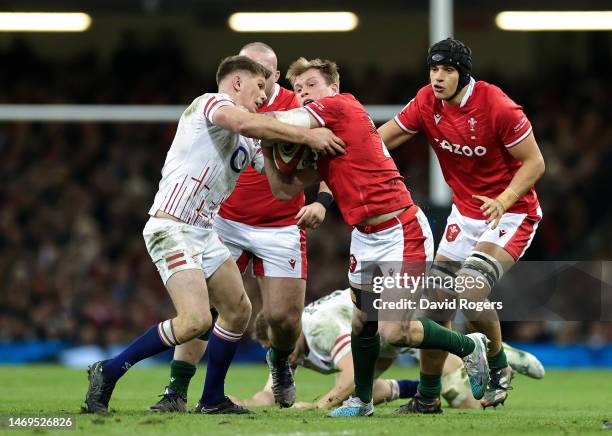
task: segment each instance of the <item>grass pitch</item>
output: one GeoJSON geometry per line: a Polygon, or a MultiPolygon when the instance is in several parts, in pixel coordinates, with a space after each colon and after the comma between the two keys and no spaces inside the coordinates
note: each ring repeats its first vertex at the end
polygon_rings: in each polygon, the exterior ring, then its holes
{"type": "MultiPolygon", "coordinates": [[[[91,434],[187,435],[191,434],[238,435],[290,435],[297,436],[318,435],[412,435],[467,434],[478,435],[521,434],[587,434],[612,435],[612,431],[600,429],[603,421],[612,421],[612,371],[550,371],[544,380],[539,381],[517,376],[506,406],[487,410],[453,410],[446,407],[443,416],[399,416],[392,412],[403,400],[376,407],[375,416],[367,418],[339,419],[326,418],[324,411],[306,411],[272,408],[256,408],[257,415],[243,416],[207,416],[188,414],[151,415],[144,412],[147,406],[156,402],[167,381],[169,370],[166,366],[133,369],[118,384],[111,402],[112,416],[106,417],[80,414],[79,409],[87,387],[86,371],[53,366],[26,366],[22,367],[0,366],[0,416],[30,415],[71,415],[76,421],[76,432],[91,434]]],[[[263,386],[268,375],[265,365],[245,366],[235,365],[230,369],[226,392],[241,398],[249,397],[263,386]]],[[[325,376],[301,369],[296,378],[299,401],[311,401],[331,387],[333,376],[325,376]]],[[[189,404],[192,408],[200,395],[205,371],[201,366],[191,384],[189,404]]],[[[387,373],[388,378],[413,378],[417,376],[416,369],[394,368],[387,373]]],[[[67,432],[38,429],[34,432],[52,434],[67,432]]],[[[4,428],[0,433],[15,434],[13,430],[4,428]]]]}

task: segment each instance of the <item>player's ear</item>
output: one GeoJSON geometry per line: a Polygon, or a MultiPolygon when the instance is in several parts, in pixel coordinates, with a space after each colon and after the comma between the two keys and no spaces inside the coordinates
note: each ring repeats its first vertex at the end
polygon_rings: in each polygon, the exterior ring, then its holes
{"type": "Polygon", "coordinates": [[[280,77],[280,71],[278,70],[276,70],[274,74],[275,82],[279,82],[278,81],[280,77]]]}
{"type": "Polygon", "coordinates": [[[332,89],[334,93],[338,93],[339,91],[339,87],[338,83],[332,83],[331,85],[331,89],[332,89]]]}
{"type": "Polygon", "coordinates": [[[232,79],[232,83],[233,89],[237,92],[241,90],[243,82],[241,77],[239,74],[235,74],[232,79]]]}

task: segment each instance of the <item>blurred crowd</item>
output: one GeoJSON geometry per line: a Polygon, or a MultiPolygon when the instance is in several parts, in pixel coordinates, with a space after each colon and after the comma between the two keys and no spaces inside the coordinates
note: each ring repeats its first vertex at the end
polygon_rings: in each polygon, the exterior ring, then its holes
{"type": "MultiPolygon", "coordinates": [[[[0,123],[0,205],[0,341],[61,338],[84,344],[105,344],[128,341],[153,323],[173,315],[170,301],[146,252],[141,233],[156,189],[165,155],[175,133],[175,124],[73,123],[20,123],[0,123]]],[[[537,188],[545,215],[526,260],[612,260],[612,211],[607,202],[612,196],[612,186],[606,178],[612,173],[612,86],[603,68],[601,77],[565,68],[565,74],[553,74],[555,66],[550,66],[552,73],[540,69],[541,76],[513,81],[492,72],[475,73],[476,77],[497,84],[525,108],[546,161],[547,171],[537,188]]],[[[63,61],[41,60],[19,39],[0,53],[1,103],[188,104],[196,96],[215,89],[214,69],[206,74],[191,71],[170,38],[160,38],[159,44],[143,47],[128,37],[110,59],[104,62],[93,52],[63,61]]],[[[323,227],[308,234],[309,268],[308,301],[348,285],[346,275],[350,229],[342,222],[337,210],[331,210],[323,227]]],[[[428,79],[424,72],[398,72],[390,76],[373,67],[360,72],[343,69],[343,91],[353,93],[366,104],[405,104],[428,79]]],[[[526,341],[586,342],[597,344],[612,342],[612,324],[571,322],[505,323],[507,338],[526,341]]],[[[422,206],[437,231],[444,225],[443,211],[427,207],[428,149],[423,137],[394,152],[394,157],[416,201],[422,206]]],[[[257,310],[259,298],[253,279],[247,278],[247,288],[257,310]]]]}

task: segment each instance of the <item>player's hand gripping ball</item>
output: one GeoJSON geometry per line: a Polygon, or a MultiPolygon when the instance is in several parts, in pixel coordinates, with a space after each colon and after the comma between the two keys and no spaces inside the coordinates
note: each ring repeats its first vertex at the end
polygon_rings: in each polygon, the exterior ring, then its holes
{"type": "Polygon", "coordinates": [[[296,172],[296,171],[308,168],[316,168],[316,162],[318,157],[318,153],[314,151],[309,147],[303,144],[283,143],[273,143],[273,156],[275,164],[279,171],[284,174],[291,174],[296,172]]]}

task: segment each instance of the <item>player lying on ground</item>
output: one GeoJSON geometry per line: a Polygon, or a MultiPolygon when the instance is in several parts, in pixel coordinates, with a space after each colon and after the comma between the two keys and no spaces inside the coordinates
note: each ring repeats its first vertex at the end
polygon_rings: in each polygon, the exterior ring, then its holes
{"type": "MultiPolygon", "coordinates": [[[[352,305],[349,289],[336,291],[311,303],[305,307],[302,316],[302,332],[298,338],[296,349],[289,358],[293,367],[300,366],[325,374],[335,374],[336,381],[334,386],[315,403],[298,402],[293,407],[302,408],[328,408],[336,406],[348,398],[354,388],[354,376],[350,338],[352,305]]],[[[418,380],[393,380],[379,378],[392,364],[400,353],[409,353],[418,359],[419,353],[415,350],[384,345],[381,350],[381,354],[377,363],[373,391],[373,400],[375,404],[402,398],[411,398],[417,393],[418,380]]],[[[442,396],[452,408],[475,408],[480,406],[471,393],[470,385],[462,361],[454,355],[450,355],[445,364],[442,379],[442,396]]],[[[509,363],[516,372],[537,379],[544,378],[544,368],[535,356],[504,344],[509,363]]],[[[149,407],[150,412],[186,412],[187,389],[193,374],[179,372],[173,373],[173,383],[184,387],[184,398],[179,399],[175,396],[163,396],[167,399],[163,407],[149,407]]],[[[257,406],[270,406],[276,404],[270,376],[265,387],[248,400],[238,400],[230,396],[235,403],[246,407],[257,406]]],[[[265,348],[269,347],[269,325],[261,311],[256,318],[253,335],[265,348]]],[[[207,347],[204,340],[202,346],[207,347]]]]}
{"type": "Polygon", "coordinates": [[[326,129],[313,130],[294,127],[255,113],[266,101],[265,87],[270,71],[245,56],[233,56],[222,61],[217,72],[218,92],[205,94],[195,99],[182,115],[162,171],[162,178],[143,234],[148,251],[172,300],[177,316],[153,326],[113,359],[96,362],[89,367],[89,386],[85,400],[85,412],[108,413],[108,406],[115,384],[135,363],[197,337],[210,328],[212,323],[211,301],[220,313],[209,345],[210,357],[202,400],[202,413],[249,413],[246,409],[234,405],[224,394],[225,377],[251,313],[251,306],[235,262],[212,228],[212,223],[221,203],[231,194],[239,174],[250,165],[262,171],[263,165],[260,146],[250,137],[302,142],[324,153],[342,152],[342,141],[326,129]]]}
{"type": "MultiPolygon", "coordinates": [[[[542,215],[534,185],[543,174],[545,165],[530,124],[522,109],[497,87],[471,77],[471,50],[461,42],[449,38],[435,44],[430,48],[427,59],[431,83],[423,87],[395,118],[377,129],[390,150],[411,139],[419,131],[424,133],[437,156],[445,179],[452,191],[453,205],[432,269],[439,277],[459,280],[469,276],[483,279],[478,284],[468,285],[460,297],[474,301],[486,301],[496,282],[522,257],[532,241],[542,215]]],[[[475,328],[491,340],[488,362],[491,369],[490,380],[482,404],[484,408],[505,402],[510,381],[510,370],[502,345],[501,329],[496,311],[492,309],[480,312],[463,312],[475,328]]],[[[436,413],[440,411],[440,376],[447,353],[435,350],[422,353],[421,367],[422,373],[419,395],[404,408],[407,413],[436,413]]],[[[439,298],[445,299],[453,296],[440,292],[439,298]]]]}
{"type": "MultiPolygon", "coordinates": [[[[354,228],[351,244],[349,278],[354,302],[351,337],[355,380],[355,396],[346,401],[343,406],[332,412],[330,416],[367,416],[373,413],[372,394],[375,368],[380,348],[378,313],[373,306],[374,294],[372,290],[374,272],[392,261],[407,266],[420,265],[421,273],[425,268],[425,262],[433,258],[433,243],[430,229],[423,212],[414,204],[401,176],[363,106],[351,94],[339,94],[339,74],[335,63],[318,59],[310,61],[302,58],[290,65],[287,75],[303,107],[286,112],[274,113],[279,119],[309,128],[325,126],[341,137],[346,145],[346,154],[334,158],[319,156],[316,169],[302,170],[293,177],[281,176],[273,161],[271,148],[263,147],[267,176],[277,175],[269,180],[273,192],[300,193],[306,183],[324,180],[331,190],[346,223],[354,228]]],[[[486,361],[486,337],[481,334],[464,335],[441,326],[425,317],[406,324],[406,335],[391,343],[395,345],[448,351],[464,359],[475,398],[481,398],[488,382],[488,365],[486,361]]],[[[381,334],[386,341],[388,333],[381,321],[381,334]]],[[[389,269],[383,269],[382,275],[393,274],[389,269]]]]}
{"type": "MultiPolygon", "coordinates": [[[[300,402],[293,406],[300,408],[331,408],[340,404],[350,396],[354,389],[354,374],[350,339],[352,303],[349,289],[334,292],[313,302],[306,306],[302,315],[302,333],[298,340],[296,349],[290,358],[293,367],[301,366],[323,374],[336,374],[334,386],[314,403],[300,402]]],[[[375,380],[373,390],[373,404],[390,401],[400,398],[412,398],[417,392],[418,380],[405,380],[381,379],[382,374],[393,364],[400,353],[410,353],[417,359],[420,353],[416,350],[405,348],[400,349],[387,344],[382,347],[375,371],[375,380]]],[[[480,404],[472,395],[469,382],[462,361],[457,356],[451,355],[446,359],[442,376],[441,395],[452,408],[480,408],[480,404]]],[[[544,378],[544,368],[537,358],[529,353],[504,344],[509,364],[517,372],[537,379],[544,378]]],[[[236,403],[246,407],[255,406],[270,406],[275,403],[270,377],[264,388],[245,401],[232,398],[236,403]]],[[[255,321],[254,338],[264,347],[269,347],[268,326],[260,311],[255,321]]]]}
{"type": "MultiPolygon", "coordinates": [[[[234,190],[227,200],[222,203],[213,225],[213,229],[231,253],[243,275],[250,261],[262,296],[263,313],[270,326],[270,346],[268,359],[277,403],[283,407],[290,407],[295,399],[295,386],[288,361],[300,332],[300,319],[304,304],[307,268],[305,227],[316,228],[321,224],[332,199],[325,184],[321,183],[318,200],[306,206],[303,192],[288,201],[279,201],[272,195],[266,176],[248,167],[239,177],[234,190]]],[[[186,411],[187,387],[205,350],[206,335],[176,347],[170,367],[170,381],[159,401],[148,409],[153,412],[186,411]]],[[[295,93],[278,85],[277,57],[272,48],[260,42],[246,44],[239,53],[260,64],[272,73],[266,80],[265,92],[267,99],[257,112],[282,111],[298,107],[295,93]]],[[[196,411],[202,408],[198,402],[196,411]]]]}

